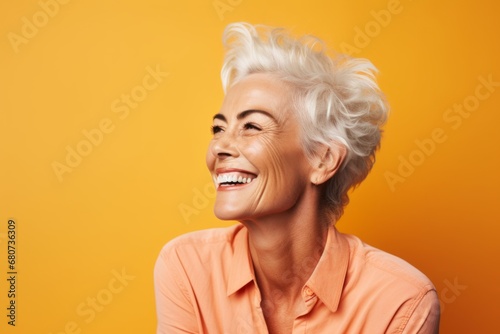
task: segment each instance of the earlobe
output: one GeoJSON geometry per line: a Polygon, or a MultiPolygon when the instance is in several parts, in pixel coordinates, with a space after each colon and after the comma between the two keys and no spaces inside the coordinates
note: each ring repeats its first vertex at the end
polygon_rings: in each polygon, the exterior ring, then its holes
{"type": "Polygon", "coordinates": [[[318,154],[317,159],[314,163],[317,166],[313,166],[313,171],[311,175],[311,182],[316,185],[324,184],[327,181],[337,173],[345,158],[347,153],[346,147],[341,143],[335,141],[329,146],[325,145],[323,149],[320,150],[321,154],[318,154]]]}

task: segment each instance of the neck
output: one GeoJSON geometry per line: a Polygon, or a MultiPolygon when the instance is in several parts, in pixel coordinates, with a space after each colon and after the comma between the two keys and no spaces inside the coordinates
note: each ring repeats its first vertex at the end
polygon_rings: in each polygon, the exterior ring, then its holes
{"type": "Polygon", "coordinates": [[[328,231],[328,225],[319,220],[318,216],[309,213],[319,211],[308,209],[290,212],[254,221],[241,222],[249,229],[249,247],[254,266],[257,282],[264,300],[276,301],[277,297],[281,301],[289,304],[297,302],[300,298],[302,288],[313,272],[323,251],[328,231]],[[300,211],[310,214],[299,214],[300,211]]]}

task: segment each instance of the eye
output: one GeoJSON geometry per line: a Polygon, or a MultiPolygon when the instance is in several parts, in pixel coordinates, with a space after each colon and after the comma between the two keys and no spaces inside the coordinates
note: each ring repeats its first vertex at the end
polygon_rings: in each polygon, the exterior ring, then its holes
{"type": "Polygon", "coordinates": [[[221,126],[217,125],[213,125],[212,127],[211,125],[211,131],[213,135],[214,133],[214,135],[218,133],[223,131],[223,128],[221,126]]]}
{"type": "Polygon", "coordinates": [[[252,123],[249,122],[244,124],[244,129],[247,130],[254,130],[261,131],[262,129],[260,127],[253,123],[252,123]]]}

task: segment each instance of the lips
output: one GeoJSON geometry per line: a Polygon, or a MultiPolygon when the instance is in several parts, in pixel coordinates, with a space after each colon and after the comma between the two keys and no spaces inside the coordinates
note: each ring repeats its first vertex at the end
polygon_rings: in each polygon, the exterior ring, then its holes
{"type": "Polygon", "coordinates": [[[241,186],[252,182],[252,181],[258,176],[254,174],[247,171],[239,170],[231,170],[217,169],[217,175],[213,177],[217,188],[222,187],[228,187],[241,186]]]}

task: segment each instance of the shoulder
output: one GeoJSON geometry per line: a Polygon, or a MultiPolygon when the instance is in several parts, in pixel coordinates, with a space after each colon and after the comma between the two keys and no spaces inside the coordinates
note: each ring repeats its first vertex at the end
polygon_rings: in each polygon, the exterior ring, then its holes
{"type": "Polygon", "coordinates": [[[169,300],[182,300],[186,302],[196,300],[195,294],[205,295],[212,289],[216,289],[218,294],[225,295],[225,283],[230,275],[235,250],[239,248],[246,242],[247,234],[246,229],[241,225],[236,225],[231,227],[210,229],[187,233],[169,241],[161,250],[154,267],[154,277],[157,294],[169,300]]]}
{"type": "Polygon", "coordinates": [[[432,282],[419,270],[406,261],[396,256],[376,248],[365,243],[357,237],[351,235],[341,234],[347,241],[350,251],[349,274],[356,276],[369,274],[372,278],[377,277],[382,280],[399,284],[404,286],[409,289],[424,290],[434,289],[432,282]]]}
{"type": "Polygon", "coordinates": [[[399,333],[403,332],[414,333],[433,333],[439,323],[439,300],[434,286],[428,277],[416,268],[404,260],[398,257],[366,244],[356,237],[349,235],[342,235],[349,246],[349,262],[343,295],[344,300],[354,304],[359,303],[372,310],[369,314],[364,315],[366,319],[371,318],[378,323],[386,321],[385,328],[391,328],[390,332],[399,333]],[[421,332],[423,328],[429,328],[429,330],[421,332]],[[385,315],[391,315],[385,319],[385,315]]]}
{"type": "Polygon", "coordinates": [[[200,321],[200,309],[212,304],[215,296],[225,296],[225,279],[228,275],[231,261],[234,243],[244,239],[246,232],[240,224],[226,228],[219,228],[192,232],[177,237],[169,241],[161,250],[154,267],[154,277],[155,295],[157,308],[158,328],[161,332],[181,331],[185,333],[198,333],[200,321]]]}

